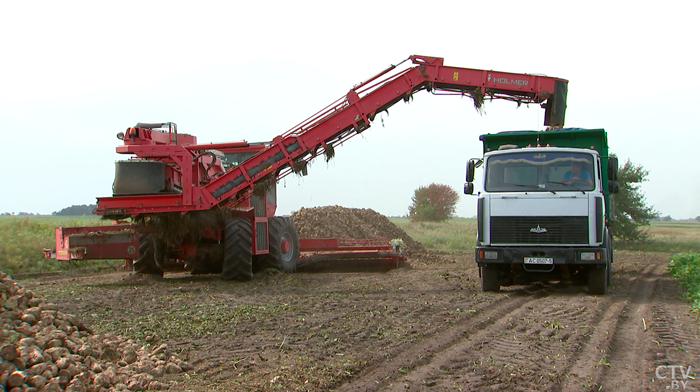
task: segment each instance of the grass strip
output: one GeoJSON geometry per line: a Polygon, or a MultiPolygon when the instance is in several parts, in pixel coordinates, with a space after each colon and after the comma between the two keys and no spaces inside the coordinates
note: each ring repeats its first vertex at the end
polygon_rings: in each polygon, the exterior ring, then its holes
{"type": "Polygon", "coordinates": [[[673,277],[678,279],[682,287],[685,291],[686,298],[690,300],[692,311],[698,314],[700,319],[700,253],[690,251],[688,252],[674,254],[671,258],[668,268],[673,277]]]}

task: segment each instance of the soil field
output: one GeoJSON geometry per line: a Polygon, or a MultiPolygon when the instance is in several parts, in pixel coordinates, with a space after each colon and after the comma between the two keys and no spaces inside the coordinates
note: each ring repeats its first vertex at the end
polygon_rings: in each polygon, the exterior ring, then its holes
{"type": "Polygon", "coordinates": [[[122,272],[74,276],[48,276],[18,281],[27,288],[57,305],[61,311],[76,315],[97,331],[114,332],[145,344],[165,344],[195,368],[185,373],[164,376],[172,391],[385,391],[461,390],[466,391],[619,391],[700,390],[700,343],[697,317],[688,313],[688,304],[680,299],[676,283],[665,270],[670,254],[620,251],[616,253],[612,290],[608,296],[589,296],[584,287],[557,284],[507,287],[499,293],[482,293],[472,254],[441,255],[426,262],[408,260],[411,266],[384,273],[306,273],[284,274],[266,270],[256,274],[251,282],[223,282],[217,277],[167,273],[163,279],[146,279],[122,272]]]}

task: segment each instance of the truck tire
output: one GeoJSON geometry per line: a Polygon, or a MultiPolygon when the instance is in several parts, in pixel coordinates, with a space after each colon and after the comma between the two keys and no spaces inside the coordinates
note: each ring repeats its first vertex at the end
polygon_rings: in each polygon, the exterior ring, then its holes
{"type": "Polygon", "coordinates": [[[481,267],[481,271],[482,291],[485,292],[491,291],[496,292],[500,290],[500,280],[498,268],[487,266],[481,267]]]}
{"type": "Polygon", "coordinates": [[[231,280],[248,281],[252,279],[252,240],[251,223],[248,219],[236,217],[227,220],[224,229],[224,254],[221,278],[225,280],[231,280]]]}
{"type": "Polygon", "coordinates": [[[163,276],[162,263],[162,259],[163,255],[162,248],[156,251],[156,240],[154,234],[139,234],[139,257],[133,261],[133,269],[134,273],[153,275],[163,276]]]}
{"type": "Polygon", "coordinates": [[[612,264],[614,260],[613,252],[612,237],[609,230],[606,230],[606,250],[608,257],[608,285],[612,285],[612,264]]]}
{"type": "Polygon", "coordinates": [[[285,272],[295,272],[299,256],[299,240],[297,231],[291,219],[283,217],[271,217],[268,221],[269,243],[269,253],[264,259],[267,265],[285,272]]]}
{"type": "Polygon", "coordinates": [[[603,267],[595,265],[589,268],[588,283],[588,288],[589,294],[594,295],[603,295],[607,294],[609,277],[609,260],[603,267]]]}

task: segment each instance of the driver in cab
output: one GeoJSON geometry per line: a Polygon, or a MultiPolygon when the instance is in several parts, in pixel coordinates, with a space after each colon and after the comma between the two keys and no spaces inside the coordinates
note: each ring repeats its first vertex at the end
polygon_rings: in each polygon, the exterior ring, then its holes
{"type": "Polygon", "coordinates": [[[565,173],[563,179],[564,184],[581,183],[588,185],[592,185],[593,183],[589,172],[585,170],[582,170],[582,166],[580,162],[572,162],[570,170],[565,173]]]}

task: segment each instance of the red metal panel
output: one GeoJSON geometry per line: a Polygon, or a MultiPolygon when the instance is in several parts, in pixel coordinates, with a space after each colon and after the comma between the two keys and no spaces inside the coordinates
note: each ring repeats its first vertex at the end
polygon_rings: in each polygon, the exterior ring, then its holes
{"type": "Polygon", "coordinates": [[[269,254],[269,247],[268,220],[267,216],[263,217],[255,217],[252,223],[252,231],[253,235],[252,242],[252,251],[254,255],[269,254]],[[264,223],[264,233],[258,233],[258,223],[264,223]],[[258,243],[262,241],[263,246],[258,243]]]}
{"type": "Polygon", "coordinates": [[[234,148],[244,147],[248,147],[249,143],[244,141],[240,142],[233,142],[215,143],[196,145],[191,145],[184,147],[188,150],[196,150],[196,151],[212,149],[215,150],[220,150],[234,148]]]}
{"type": "Polygon", "coordinates": [[[44,257],[65,261],[77,259],[132,259],[138,257],[139,247],[139,234],[134,225],[113,225],[110,226],[60,227],[55,229],[55,251],[44,249],[44,257]]]}
{"type": "Polygon", "coordinates": [[[355,251],[374,250],[372,251],[388,250],[392,249],[388,238],[378,237],[380,238],[360,239],[349,239],[327,238],[303,238],[299,239],[301,252],[343,251],[355,251]]]}

